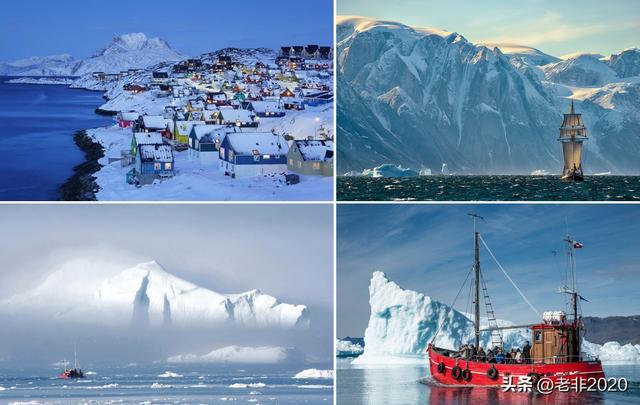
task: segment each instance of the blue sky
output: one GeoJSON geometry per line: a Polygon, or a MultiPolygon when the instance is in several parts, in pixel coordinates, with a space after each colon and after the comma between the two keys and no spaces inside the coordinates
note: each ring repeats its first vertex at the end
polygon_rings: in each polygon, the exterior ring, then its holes
{"type": "MultiPolygon", "coordinates": [[[[566,310],[565,297],[556,291],[563,283],[566,257],[562,250],[567,221],[575,239],[583,243],[584,248],[577,251],[578,281],[580,293],[591,302],[581,304],[585,316],[631,315],[640,313],[640,296],[637,289],[640,284],[640,254],[637,248],[640,244],[640,207],[636,205],[605,204],[571,205],[524,204],[428,205],[343,205],[338,205],[337,222],[337,336],[363,336],[369,318],[368,285],[372,271],[382,271],[402,287],[422,292],[446,304],[451,304],[473,262],[472,222],[466,213],[474,212],[485,217],[487,222],[479,224],[479,230],[498,260],[538,310],[566,310]]],[[[505,278],[486,251],[481,249],[481,265],[497,317],[520,323],[535,322],[539,320],[505,278]]],[[[468,294],[463,293],[456,308],[464,311],[468,294]]]]}
{"type": "Polygon", "coordinates": [[[337,11],[338,15],[359,15],[402,22],[409,25],[435,27],[457,32],[472,42],[485,41],[502,41],[535,47],[547,53],[558,56],[580,51],[610,54],[626,48],[640,46],[640,1],[630,0],[603,1],[599,0],[564,1],[550,0],[485,0],[481,1],[467,0],[450,1],[434,0],[407,0],[391,2],[384,0],[338,0],[337,11]]]}
{"type": "Polygon", "coordinates": [[[333,44],[333,0],[312,0],[297,4],[284,0],[253,0],[233,1],[181,0],[176,2],[143,0],[110,0],[106,2],[82,0],[51,1],[47,0],[29,0],[25,1],[0,1],[0,61],[11,61],[26,57],[68,53],[78,58],[85,58],[107,44],[114,35],[140,31],[150,36],[158,36],[166,40],[177,50],[190,55],[194,55],[226,47],[267,47],[276,48],[282,45],[315,43],[325,45],[333,44]]]}

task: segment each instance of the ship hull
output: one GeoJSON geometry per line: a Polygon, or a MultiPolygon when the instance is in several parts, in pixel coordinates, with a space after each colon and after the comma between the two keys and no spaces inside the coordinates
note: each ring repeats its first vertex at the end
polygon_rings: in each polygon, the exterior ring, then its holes
{"type": "Polygon", "coordinates": [[[586,361],[556,364],[498,364],[470,361],[448,357],[441,350],[430,345],[428,350],[429,358],[429,367],[433,378],[441,384],[460,386],[502,386],[504,376],[512,376],[514,385],[520,376],[530,376],[533,372],[539,377],[545,377],[550,379],[557,384],[561,379],[572,381],[581,378],[585,379],[593,378],[597,379],[605,377],[600,361],[586,361]],[[452,374],[452,369],[457,366],[464,370],[468,368],[471,377],[467,380],[461,377],[455,379],[452,374]],[[493,367],[498,371],[495,380],[488,377],[488,370],[493,367]],[[444,364],[444,371],[439,371],[439,364],[444,364]]]}
{"type": "Polygon", "coordinates": [[[566,174],[561,177],[562,180],[571,181],[576,181],[576,182],[580,181],[584,181],[584,176],[580,173],[571,172],[566,174]]]}

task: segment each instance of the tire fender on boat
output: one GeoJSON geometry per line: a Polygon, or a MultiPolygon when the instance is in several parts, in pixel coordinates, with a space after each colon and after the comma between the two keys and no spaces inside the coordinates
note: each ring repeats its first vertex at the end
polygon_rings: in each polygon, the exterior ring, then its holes
{"type": "Polygon", "coordinates": [[[535,387],[540,379],[540,374],[533,372],[529,373],[528,372],[528,377],[530,377],[532,385],[533,386],[535,387]]]}
{"type": "Polygon", "coordinates": [[[437,366],[437,369],[439,373],[445,373],[446,369],[446,368],[443,362],[439,362],[437,366]]]}
{"type": "Polygon", "coordinates": [[[487,370],[487,377],[492,380],[493,380],[497,379],[498,375],[498,370],[494,367],[496,366],[493,366],[487,370]]]}
{"type": "Polygon", "coordinates": [[[456,366],[452,368],[451,373],[452,377],[457,380],[458,380],[461,378],[462,374],[462,369],[458,366],[456,364],[456,366]]]}
{"type": "Polygon", "coordinates": [[[471,380],[472,376],[472,375],[471,371],[467,368],[462,371],[462,376],[463,380],[467,381],[467,382],[471,380]]]}

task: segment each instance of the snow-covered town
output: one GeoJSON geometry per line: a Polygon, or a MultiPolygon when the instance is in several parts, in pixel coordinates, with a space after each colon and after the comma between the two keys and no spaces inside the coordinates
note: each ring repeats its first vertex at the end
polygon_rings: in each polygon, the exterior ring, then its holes
{"type": "Polygon", "coordinates": [[[114,116],[114,126],[87,130],[87,136],[104,147],[104,156],[98,160],[102,168],[95,174],[98,200],[330,200],[333,194],[333,50],[329,45],[284,46],[279,50],[230,48],[175,62],[160,63],[146,69],[133,69],[117,72],[92,72],[75,81],[71,87],[105,92],[106,103],[96,111],[114,116]]]}

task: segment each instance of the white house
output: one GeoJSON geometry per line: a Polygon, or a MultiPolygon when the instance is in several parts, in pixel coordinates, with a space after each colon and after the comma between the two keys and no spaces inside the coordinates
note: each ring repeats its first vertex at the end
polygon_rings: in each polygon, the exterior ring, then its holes
{"type": "Polygon", "coordinates": [[[282,136],[269,132],[230,132],[224,137],[219,151],[220,167],[221,171],[233,178],[244,178],[279,173],[287,173],[287,159],[288,145],[282,136]]]}

